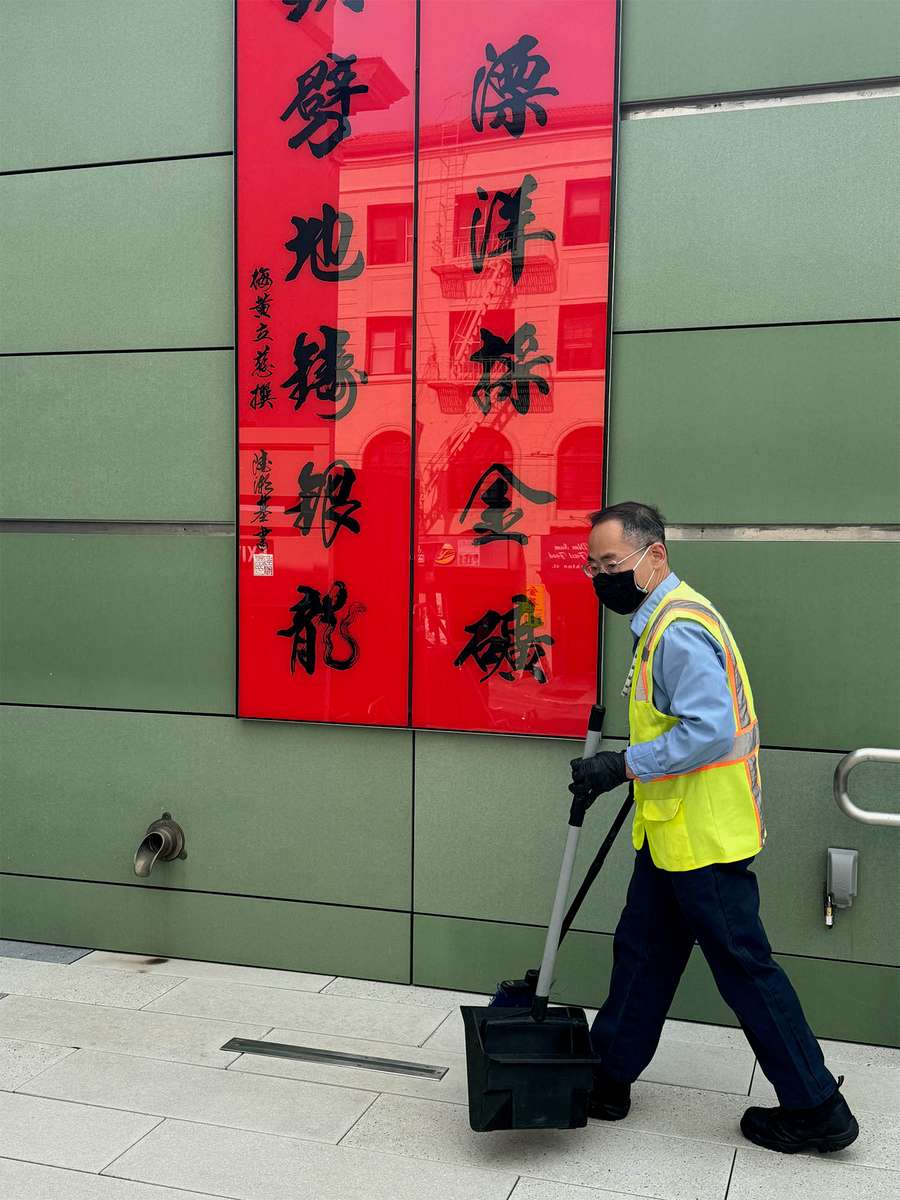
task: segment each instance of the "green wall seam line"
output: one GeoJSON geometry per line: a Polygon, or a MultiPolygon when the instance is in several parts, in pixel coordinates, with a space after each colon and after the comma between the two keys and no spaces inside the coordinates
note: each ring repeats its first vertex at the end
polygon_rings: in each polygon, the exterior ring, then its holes
{"type": "Polygon", "coordinates": [[[233,351],[235,345],[190,346],[98,349],[20,352],[0,352],[0,358],[12,358],[117,354],[185,353],[219,351],[233,351]]]}
{"type": "Polygon", "coordinates": [[[218,157],[233,157],[233,149],[208,152],[199,152],[191,154],[165,155],[125,160],[112,160],[75,164],[55,165],[40,167],[12,169],[0,172],[0,177],[96,168],[143,164],[147,163],[202,159],[218,157]]]}
{"type": "Polygon", "coordinates": [[[670,326],[664,327],[625,329],[617,329],[613,331],[616,337],[623,336],[648,335],[694,332],[704,332],[755,329],[790,328],[808,326],[874,324],[895,323],[900,321],[900,316],[888,315],[879,317],[811,319],[795,321],[738,323],[718,325],[670,326]]]}
{"type": "Polygon", "coordinates": [[[366,905],[345,901],[329,901],[286,896],[273,896],[246,892],[220,891],[206,888],[169,886],[161,884],[149,885],[121,881],[35,874],[26,872],[0,871],[0,877],[74,883],[110,887],[136,889],[152,892],[159,892],[271,901],[289,904],[298,904],[326,908],[406,915],[411,911],[407,908],[397,908],[388,906],[366,905]]]}
{"type": "Polygon", "coordinates": [[[235,713],[193,710],[138,708],[126,708],[115,706],[57,704],[0,700],[0,707],[49,710],[53,709],[92,712],[115,712],[136,715],[157,715],[171,717],[175,716],[204,718],[235,719],[235,713]]]}
{"type": "MultiPolygon", "coordinates": [[[[0,700],[0,708],[123,713],[133,715],[159,715],[165,717],[192,717],[231,720],[237,719],[234,713],[193,710],[133,708],[115,706],[79,705],[0,700]]],[[[854,748],[849,746],[834,747],[828,746],[788,745],[763,741],[760,749],[805,754],[825,754],[844,755],[854,748]]],[[[420,727],[415,731],[420,733],[461,734],[468,737],[495,737],[499,735],[477,731],[453,731],[420,727]]],[[[369,730],[373,726],[334,722],[303,722],[326,728],[348,728],[369,730]]],[[[504,733],[503,738],[572,741],[577,744],[574,739],[543,738],[532,734],[504,733]]],[[[411,732],[408,726],[380,726],[377,728],[392,732],[411,732]]],[[[608,734],[603,736],[605,741],[618,743],[627,740],[623,735],[608,734]]],[[[241,717],[241,721],[269,722],[269,718],[249,718],[241,717]]],[[[287,724],[298,724],[290,721],[282,721],[287,724]]]]}
{"type": "MultiPolygon", "coordinates": [[[[181,888],[158,884],[152,885],[106,880],[57,876],[7,871],[0,871],[0,877],[74,883],[95,886],[135,888],[143,891],[216,896],[240,899],[273,901],[288,904],[300,904],[314,907],[405,915],[455,921],[465,921],[477,924],[539,930],[544,928],[542,924],[506,919],[487,918],[422,910],[365,905],[349,902],[327,901],[297,897],[271,896],[241,892],[223,892],[200,888],[181,888]]],[[[773,952],[785,958],[827,962],[844,962],[862,966],[870,966],[900,971],[896,964],[865,959],[849,958],[834,959],[812,954],[806,955],[773,947],[773,952]]],[[[613,931],[587,929],[573,926],[572,932],[594,937],[613,938],[613,931]]]]}
{"type": "MultiPolygon", "coordinates": [[[[877,317],[812,319],[795,321],[735,323],[723,325],[677,326],[631,329],[612,329],[612,337],[693,332],[703,332],[754,329],[765,329],[828,325],[880,324],[900,322],[900,316],[886,315],[877,317]]],[[[76,350],[8,351],[0,353],[0,359],[15,358],[39,358],[65,356],[172,353],[185,353],[221,351],[234,352],[234,344],[225,345],[157,347],[135,347],[76,350]]]]}
{"type": "Polygon", "coordinates": [[[234,537],[235,529],[233,522],[154,521],[76,520],[45,518],[0,518],[0,533],[114,534],[134,535],[141,534],[234,537]]]}

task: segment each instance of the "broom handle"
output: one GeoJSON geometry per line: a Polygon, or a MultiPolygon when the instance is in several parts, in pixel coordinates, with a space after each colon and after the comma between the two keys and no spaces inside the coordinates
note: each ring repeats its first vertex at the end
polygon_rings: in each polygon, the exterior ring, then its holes
{"type": "MultiPolygon", "coordinates": [[[[546,1011],[556,958],[581,828],[584,818],[584,807],[574,800],[570,813],[568,834],[550,920],[546,935],[543,955],[532,1012],[535,1019],[543,1019],[546,1011]]],[[[594,705],[591,710],[588,731],[585,739],[583,758],[590,758],[599,749],[605,712],[604,706],[594,705]]]]}

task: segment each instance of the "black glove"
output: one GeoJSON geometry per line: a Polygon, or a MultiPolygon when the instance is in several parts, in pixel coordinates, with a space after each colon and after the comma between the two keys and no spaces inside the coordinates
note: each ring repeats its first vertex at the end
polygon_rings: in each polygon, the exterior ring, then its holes
{"type": "Polygon", "coordinates": [[[589,758],[578,758],[571,760],[572,783],[568,787],[575,798],[583,802],[586,808],[600,795],[614,788],[627,780],[625,757],[625,751],[601,751],[589,758]]]}

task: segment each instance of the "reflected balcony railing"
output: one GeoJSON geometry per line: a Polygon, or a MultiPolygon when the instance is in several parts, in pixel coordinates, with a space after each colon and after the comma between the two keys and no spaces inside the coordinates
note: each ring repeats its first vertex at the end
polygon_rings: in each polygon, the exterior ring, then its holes
{"type": "MultiPolygon", "coordinates": [[[[465,255],[460,255],[449,261],[432,265],[431,270],[439,279],[442,297],[446,299],[478,299],[482,289],[481,277],[473,272],[470,258],[465,255]]],[[[548,294],[558,290],[558,263],[555,256],[546,252],[529,249],[522,272],[515,286],[515,294],[520,295],[548,294]]],[[[509,287],[512,288],[511,270],[509,260],[505,259],[501,267],[509,287]]]]}
{"type": "MultiPolygon", "coordinates": [[[[473,382],[457,379],[440,379],[433,381],[428,381],[428,385],[436,395],[440,412],[449,415],[459,415],[471,409],[474,411],[478,408],[472,396],[473,382]]],[[[531,389],[529,412],[546,414],[554,412],[553,399],[553,383],[549,379],[550,391],[545,395],[535,388],[531,389]]],[[[500,401],[504,404],[511,404],[511,401],[500,401]]]]}

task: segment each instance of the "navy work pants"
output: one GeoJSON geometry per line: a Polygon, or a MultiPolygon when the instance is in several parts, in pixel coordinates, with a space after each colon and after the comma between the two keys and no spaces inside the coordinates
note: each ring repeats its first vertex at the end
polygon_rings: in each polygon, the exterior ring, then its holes
{"type": "Polygon", "coordinates": [[[696,939],[709,965],[721,996],[735,1013],[765,1075],[772,1084],[783,1108],[805,1108],[817,1105],[834,1093],[838,1083],[825,1066],[822,1052],[805,1019],[797,995],[783,970],[775,962],[759,914],[759,895],[756,877],[749,869],[750,859],[682,872],[666,872],[654,866],[646,840],[637,855],[625,906],[614,936],[614,959],[609,993],[592,1026],[591,1039],[604,1071],[613,1079],[632,1083],[653,1059],[672,999],[696,939]]]}

